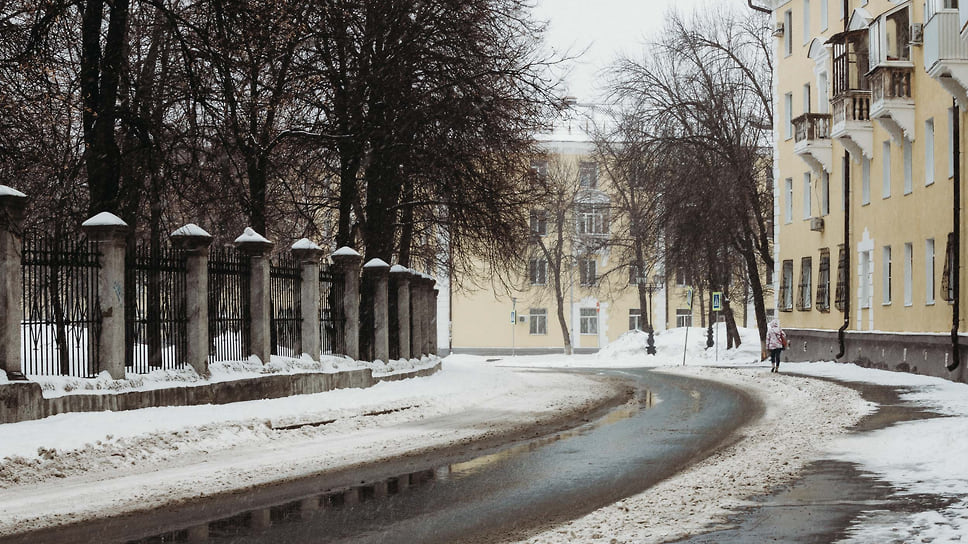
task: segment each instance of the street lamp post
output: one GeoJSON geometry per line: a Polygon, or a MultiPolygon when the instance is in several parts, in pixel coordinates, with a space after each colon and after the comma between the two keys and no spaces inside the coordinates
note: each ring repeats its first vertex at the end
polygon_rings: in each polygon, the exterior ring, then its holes
{"type": "Polygon", "coordinates": [[[654,333],[653,314],[652,310],[653,306],[652,301],[652,294],[661,289],[662,285],[657,280],[643,285],[648,295],[648,311],[647,315],[648,319],[648,327],[647,354],[655,355],[656,351],[654,339],[654,333]]]}

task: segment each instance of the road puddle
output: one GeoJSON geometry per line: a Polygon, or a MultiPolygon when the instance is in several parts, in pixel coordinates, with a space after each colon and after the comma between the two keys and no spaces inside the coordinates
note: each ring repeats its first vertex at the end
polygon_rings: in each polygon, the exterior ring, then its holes
{"type": "Polygon", "coordinates": [[[344,488],[329,489],[321,493],[295,498],[286,502],[243,512],[230,516],[136,540],[128,540],[128,544],[145,544],[187,542],[258,542],[260,534],[270,529],[278,530],[287,525],[311,522],[317,524],[328,515],[333,517],[332,524],[336,525],[354,509],[380,510],[380,501],[395,500],[401,496],[414,493],[435,483],[464,478],[480,473],[491,467],[557,442],[588,433],[594,430],[629,419],[654,406],[657,400],[651,391],[641,389],[635,398],[598,419],[571,430],[532,440],[464,461],[388,477],[384,479],[344,488]]]}

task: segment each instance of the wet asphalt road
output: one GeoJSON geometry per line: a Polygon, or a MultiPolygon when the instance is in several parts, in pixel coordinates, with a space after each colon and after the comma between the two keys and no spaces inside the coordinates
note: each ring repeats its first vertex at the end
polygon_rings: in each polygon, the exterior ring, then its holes
{"type": "Polygon", "coordinates": [[[417,458],[367,467],[349,474],[329,475],[144,515],[135,515],[26,536],[16,542],[248,542],[443,543],[459,542],[468,544],[520,538],[640,492],[703,457],[729,437],[736,428],[760,413],[762,407],[745,393],[723,385],[688,378],[652,373],[643,369],[596,371],[624,377],[636,390],[635,401],[576,429],[482,452],[467,451],[444,458],[417,458]]]}

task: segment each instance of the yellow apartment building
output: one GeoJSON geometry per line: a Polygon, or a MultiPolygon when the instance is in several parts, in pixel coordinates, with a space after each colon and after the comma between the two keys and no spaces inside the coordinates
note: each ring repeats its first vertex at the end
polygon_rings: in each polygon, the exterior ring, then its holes
{"type": "MultiPolygon", "coordinates": [[[[567,250],[573,264],[561,266],[565,318],[575,352],[595,351],[632,329],[646,330],[646,320],[640,307],[637,282],[644,282],[652,289],[651,308],[644,309],[656,331],[685,326],[698,326],[704,321],[698,293],[694,296],[691,310],[686,295],[688,273],[671,270],[667,277],[662,261],[645,277],[633,270],[617,249],[602,243],[619,230],[615,213],[610,213],[610,181],[603,167],[598,164],[590,125],[600,117],[597,107],[571,101],[553,131],[537,136],[545,155],[533,164],[538,175],[572,176],[576,186],[569,221],[574,221],[573,242],[567,250]]],[[[552,269],[540,252],[532,251],[529,255],[527,269],[518,273],[510,291],[487,276],[463,278],[450,294],[450,348],[454,353],[535,353],[562,350],[563,338],[557,315],[557,303],[552,287],[552,269]]],[[[532,236],[554,237],[554,220],[546,203],[535,202],[530,214],[532,236]]],[[[734,304],[738,326],[755,326],[752,305],[734,304]]]]}
{"type": "Polygon", "coordinates": [[[965,352],[958,333],[965,331],[960,254],[963,249],[961,178],[964,171],[960,157],[968,83],[968,7],[959,7],[957,0],[898,1],[890,0],[773,0],[772,6],[775,41],[775,273],[778,317],[793,341],[785,356],[792,360],[834,359],[965,380],[965,352]]]}

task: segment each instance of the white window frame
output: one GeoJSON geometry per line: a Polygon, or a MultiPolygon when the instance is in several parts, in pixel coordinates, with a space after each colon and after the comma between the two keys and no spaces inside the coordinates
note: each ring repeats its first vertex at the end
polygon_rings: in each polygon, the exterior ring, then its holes
{"type": "Polygon", "coordinates": [[[690,310],[686,309],[676,309],[676,328],[692,327],[692,314],[690,310]]]}
{"type": "Polygon", "coordinates": [[[580,279],[580,285],[585,286],[594,286],[597,282],[597,261],[593,258],[579,259],[580,279]]]}
{"type": "Polygon", "coordinates": [[[532,234],[543,237],[547,235],[548,212],[545,210],[532,210],[530,216],[530,229],[532,234]]]}
{"type": "Polygon", "coordinates": [[[885,140],[882,144],[882,199],[890,198],[891,194],[891,144],[890,140],[885,140]]]}
{"type": "Polygon", "coordinates": [[[785,184],[784,192],[785,196],[785,223],[792,223],[793,211],[793,178],[786,178],[784,182],[785,184]]]}
{"type": "Polygon", "coordinates": [[[927,238],[925,244],[925,300],[927,305],[933,305],[935,302],[935,242],[934,238],[927,238]]]}
{"type": "Polygon", "coordinates": [[[547,308],[530,308],[529,313],[529,333],[532,335],[547,335],[547,308]]]}
{"type": "Polygon", "coordinates": [[[810,26],[810,0],[803,0],[803,44],[807,44],[809,41],[811,33],[810,26]]]}
{"type": "Polygon", "coordinates": [[[904,180],[904,194],[907,195],[913,193],[913,146],[910,140],[904,139],[903,142],[903,158],[904,180]]]}
{"type": "Polygon", "coordinates": [[[531,285],[547,285],[548,267],[548,262],[544,259],[533,258],[529,260],[529,281],[531,285]]]}
{"type": "Polygon", "coordinates": [[[828,0],[820,0],[820,28],[821,32],[828,30],[828,0]]]}
{"type": "Polygon", "coordinates": [[[599,316],[597,308],[580,308],[580,334],[585,335],[598,335],[599,327],[599,316]]]}
{"type": "Polygon", "coordinates": [[[870,204],[871,198],[871,189],[870,185],[871,171],[871,161],[865,156],[862,160],[862,199],[861,204],[866,205],[870,204]]]}
{"type": "Polygon", "coordinates": [[[808,220],[812,217],[811,194],[811,176],[810,172],[805,172],[803,175],[803,204],[802,202],[803,219],[808,220]]]}
{"type": "Polygon", "coordinates": [[[635,308],[629,308],[629,330],[642,330],[642,318],[641,309],[635,308]]]}
{"type": "Polygon", "coordinates": [[[792,31],[793,23],[792,10],[786,10],[784,13],[784,31],[783,35],[784,45],[784,52],[785,56],[792,56],[792,42],[793,44],[792,31]]]}
{"type": "Polygon", "coordinates": [[[913,244],[909,242],[904,244],[904,306],[913,306],[913,244]]]}
{"type": "Polygon", "coordinates": [[[597,188],[598,184],[598,172],[597,163],[590,161],[582,161],[579,165],[579,186],[582,188],[597,188]]]}
{"type": "Polygon", "coordinates": [[[803,113],[810,113],[812,110],[812,92],[810,83],[803,84],[803,113]]]}
{"type": "Polygon", "coordinates": [[[587,204],[579,204],[576,212],[578,234],[583,235],[604,235],[608,234],[608,226],[606,223],[606,212],[609,208],[603,205],[587,204]]]}
{"type": "Polygon", "coordinates": [[[883,246],[882,255],[882,304],[886,305],[890,305],[892,301],[892,263],[891,246],[883,246]]]}
{"type": "Polygon", "coordinates": [[[861,309],[869,309],[871,306],[871,297],[872,299],[871,287],[869,279],[872,267],[871,256],[872,251],[862,251],[860,254],[860,285],[859,294],[861,299],[860,304],[861,309]]]}
{"type": "Polygon", "coordinates": [[[925,186],[932,185],[935,181],[935,130],[934,119],[932,118],[925,121],[925,134],[924,138],[925,162],[925,186]]]}
{"type": "Polygon", "coordinates": [[[794,134],[792,119],[793,119],[793,93],[787,93],[784,95],[785,105],[785,116],[784,120],[785,124],[785,140],[789,140],[793,138],[794,134]]]}

